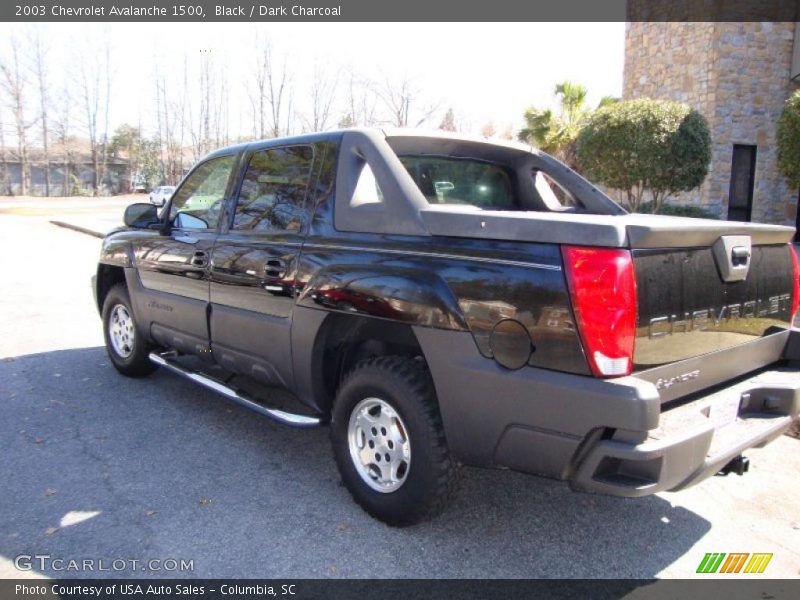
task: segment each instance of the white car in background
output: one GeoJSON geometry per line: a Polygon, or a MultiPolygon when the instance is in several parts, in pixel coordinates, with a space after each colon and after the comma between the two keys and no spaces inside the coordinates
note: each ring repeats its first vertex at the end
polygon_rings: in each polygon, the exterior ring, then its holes
{"type": "Polygon", "coordinates": [[[149,195],[149,201],[156,206],[160,207],[164,206],[174,192],[176,188],[175,186],[161,186],[152,190],[149,195]]]}

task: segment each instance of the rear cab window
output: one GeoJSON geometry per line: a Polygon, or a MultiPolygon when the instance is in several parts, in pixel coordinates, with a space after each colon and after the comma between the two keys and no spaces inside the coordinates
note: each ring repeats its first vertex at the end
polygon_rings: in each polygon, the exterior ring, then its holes
{"type": "Polygon", "coordinates": [[[520,210],[520,204],[516,192],[513,172],[506,167],[477,159],[433,156],[400,156],[399,159],[430,204],[457,205],[469,205],[484,209],[499,210],[520,210]]]}
{"type": "Polygon", "coordinates": [[[401,164],[396,167],[402,167],[409,175],[432,209],[486,211],[512,211],[617,215],[627,212],[600,190],[564,164],[544,153],[524,145],[511,142],[466,139],[455,136],[424,136],[400,132],[387,135],[386,140],[401,164]]]}

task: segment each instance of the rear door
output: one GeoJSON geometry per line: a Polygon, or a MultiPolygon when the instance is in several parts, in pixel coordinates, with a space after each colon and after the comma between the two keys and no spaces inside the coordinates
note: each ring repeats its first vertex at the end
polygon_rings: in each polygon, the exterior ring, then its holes
{"type": "Polygon", "coordinates": [[[210,288],[211,310],[210,322],[213,356],[226,369],[251,376],[267,384],[290,386],[292,377],[290,338],[291,317],[297,290],[297,260],[309,221],[308,192],[314,165],[314,148],[309,144],[249,149],[246,159],[246,168],[240,187],[235,195],[233,213],[214,246],[210,288]]]}
{"type": "Polygon", "coordinates": [[[209,300],[209,272],[211,252],[217,235],[222,209],[229,192],[236,155],[232,154],[212,158],[196,166],[175,193],[169,209],[171,228],[169,235],[151,237],[137,249],[137,265],[145,301],[140,303],[144,319],[153,337],[161,343],[181,351],[203,355],[208,352],[209,342],[207,311],[209,300]]]}

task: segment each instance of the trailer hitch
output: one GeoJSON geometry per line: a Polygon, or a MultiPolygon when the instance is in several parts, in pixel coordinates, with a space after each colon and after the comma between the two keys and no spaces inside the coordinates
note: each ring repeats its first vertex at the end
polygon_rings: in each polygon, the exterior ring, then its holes
{"type": "Polygon", "coordinates": [[[726,476],[730,473],[734,473],[740,476],[749,471],[749,458],[742,455],[739,455],[727,463],[717,474],[719,476],[726,476]]]}

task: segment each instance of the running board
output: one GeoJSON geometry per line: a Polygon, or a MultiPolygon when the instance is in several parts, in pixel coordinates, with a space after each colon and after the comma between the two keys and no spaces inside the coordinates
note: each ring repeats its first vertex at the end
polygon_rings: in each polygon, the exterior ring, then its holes
{"type": "Polygon", "coordinates": [[[173,372],[199,384],[206,388],[216,392],[233,401],[253,411],[285,425],[301,428],[309,428],[321,425],[321,418],[291,413],[277,409],[266,407],[245,396],[240,392],[214,379],[197,372],[189,370],[169,359],[176,355],[172,352],[161,354],[152,351],[149,355],[150,361],[173,372]]]}

